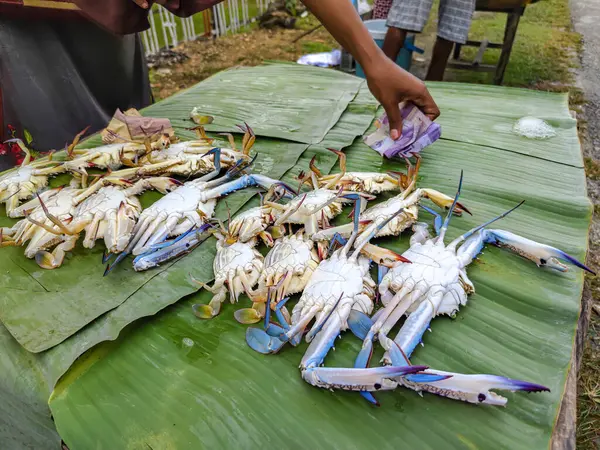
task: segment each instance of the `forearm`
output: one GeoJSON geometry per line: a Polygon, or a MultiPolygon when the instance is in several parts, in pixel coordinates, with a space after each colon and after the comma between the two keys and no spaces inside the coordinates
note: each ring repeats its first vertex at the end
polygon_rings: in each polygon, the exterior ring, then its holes
{"type": "Polygon", "coordinates": [[[307,7],[319,20],[329,32],[342,46],[346,50],[351,53],[361,66],[367,71],[372,67],[373,63],[385,56],[383,54],[370,35],[352,4],[350,0],[302,0],[307,7]]]}

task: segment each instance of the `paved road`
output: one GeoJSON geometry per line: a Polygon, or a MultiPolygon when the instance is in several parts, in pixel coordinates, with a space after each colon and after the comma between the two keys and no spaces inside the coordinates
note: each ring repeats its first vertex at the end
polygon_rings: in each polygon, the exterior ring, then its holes
{"type": "Polygon", "coordinates": [[[593,152],[594,159],[600,159],[600,25],[600,2],[596,0],[571,0],[571,7],[573,23],[576,31],[582,34],[584,44],[582,58],[582,68],[579,72],[578,81],[585,94],[586,98],[589,102],[585,109],[590,141],[593,147],[588,150],[593,152]]]}

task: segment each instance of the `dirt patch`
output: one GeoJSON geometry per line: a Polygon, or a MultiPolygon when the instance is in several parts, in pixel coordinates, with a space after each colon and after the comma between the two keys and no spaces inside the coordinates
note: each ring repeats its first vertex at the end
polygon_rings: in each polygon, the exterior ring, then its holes
{"type": "Polygon", "coordinates": [[[173,49],[186,55],[188,59],[176,66],[159,68],[151,70],[151,85],[156,100],[163,99],[182,89],[187,88],[222,70],[238,65],[249,66],[261,65],[264,60],[276,60],[295,61],[304,54],[317,52],[328,51],[339,46],[331,36],[323,29],[319,29],[295,43],[293,41],[307,30],[319,23],[315,21],[305,21],[299,29],[289,30],[282,29],[272,30],[253,29],[239,34],[224,37],[214,40],[210,40],[187,42],[173,49]]]}

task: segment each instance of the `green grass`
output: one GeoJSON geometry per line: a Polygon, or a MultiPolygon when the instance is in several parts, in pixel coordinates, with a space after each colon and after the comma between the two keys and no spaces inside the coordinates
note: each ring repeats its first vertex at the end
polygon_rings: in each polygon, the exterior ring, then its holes
{"type": "MultiPolygon", "coordinates": [[[[572,71],[576,66],[576,57],[581,45],[581,37],[571,30],[570,12],[567,0],[542,0],[527,7],[518,27],[517,34],[504,80],[504,85],[557,90],[568,90],[566,86],[573,81],[572,71]]],[[[491,42],[502,43],[507,14],[498,13],[478,13],[472,22],[469,39],[479,41],[485,38],[491,42]]],[[[491,83],[493,73],[479,73],[463,70],[452,70],[452,78],[457,81],[479,83],[491,83]]],[[[483,62],[487,64],[496,64],[501,50],[489,49],[484,54],[483,62]]],[[[461,58],[470,62],[474,59],[477,49],[473,48],[463,48],[461,58]]],[[[433,22],[430,27],[436,28],[433,22]]]]}
{"type": "Polygon", "coordinates": [[[315,53],[328,52],[332,50],[333,46],[327,43],[319,42],[308,41],[302,43],[302,48],[303,52],[307,53],[315,53]]]}

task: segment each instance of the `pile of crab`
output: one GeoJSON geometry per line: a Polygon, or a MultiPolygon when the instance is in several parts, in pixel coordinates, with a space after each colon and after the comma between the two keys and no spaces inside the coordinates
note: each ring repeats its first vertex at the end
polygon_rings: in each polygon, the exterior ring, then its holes
{"type": "Polygon", "coordinates": [[[142,271],[187,254],[210,236],[217,237],[217,250],[213,265],[215,280],[211,287],[191,279],[214,294],[209,304],[194,305],[194,313],[201,319],[217,317],[226,298],[236,304],[243,293],[252,301],[252,306],[235,311],[236,320],[244,324],[264,324],[247,328],[246,341],[252,349],[265,354],[278,352],[287,344],[298,345],[303,338],[310,344],[300,363],[302,378],[315,387],[357,391],[374,404],[373,392],[403,387],[477,404],[505,405],[507,400],[492,390],[539,392],[549,390],[541,385],[494,375],[452,373],[410,364],[410,357],[434,318],[440,315],[455,315],[475,289],[465,270],[487,243],[506,248],[542,266],[566,272],[565,261],[591,272],[587,267],[561,250],[488,226],[515,210],[519,205],[446,243],[444,239],[452,217],[470,211],[458,201],[462,183],[462,174],[454,199],[433,189],[416,187],[420,158],[403,173],[346,172],[344,154],[338,151],[341,172],[323,176],[312,160],[307,173],[300,173],[298,189],[265,176],[251,173],[254,133],[246,124],[240,151],[229,134],[230,148],[216,147],[200,127],[198,140],[172,144],[167,137],[143,144],[118,143],[87,150],[75,150],[78,138],[68,147],[66,161],[47,160],[32,163],[27,148],[19,142],[27,156],[20,167],[0,175],[0,201],[5,203],[8,217],[25,217],[10,228],[0,229],[1,246],[26,246],[25,255],[47,269],[59,267],[84,233],[83,246],[90,249],[101,238],[107,247],[102,261],[107,264],[105,275],[131,253],[135,271],[142,271]],[[263,188],[262,203],[231,218],[225,224],[212,219],[218,199],[230,193],[251,186],[263,188]],[[323,368],[324,359],[342,332],[349,329],[364,342],[353,368],[323,368]],[[412,229],[409,248],[402,255],[370,243],[373,238],[398,235],[412,229]],[[166,195],[144,210],[137,197],[146,189],[155,189],[166,195]],[[66,172],[74,174],[70,186],[48,189],[48,177],[66,172]],[[369,367],[374,344],[378,341],[385,351],[382,367],[369,367]],[[354,204],[351,223],[331,226],[347,204],[354,204]],[[434,216],[432,237],[427,224],[419,221],[420,209],[434,216]],[[300,295],[290,314],[286,306],[290,296],[300,295]],[[387,200],[368,206],[382,192],[388,192],[387,200]],[[407,316],[394,339],[387,334],[407,316]],[[270,249],[264,257],[257,249],[260,241],[270,249]],[[98,175],[87,174],[89,168],[105,170],[98,175]],[[428,199],[446,215],[426,205],[428,199]],[[172,176],[187,176],[187,182],[179,181],[172,176]],[[374,264],[378,268],[376,277],[371,275],[374,264]]]}

